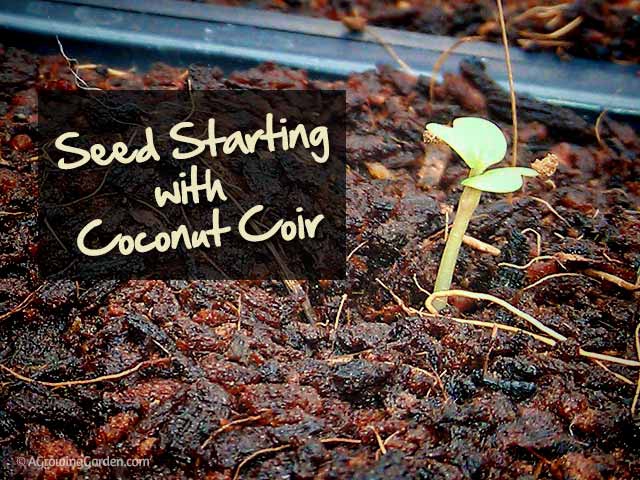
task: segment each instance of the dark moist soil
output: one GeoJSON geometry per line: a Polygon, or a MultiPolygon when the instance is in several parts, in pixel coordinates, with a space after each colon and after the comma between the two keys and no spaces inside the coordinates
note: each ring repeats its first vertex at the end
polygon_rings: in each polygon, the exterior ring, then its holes
{"type": "MultiPolygon", "coordinates": [[[[332,83],[311,80],[306,73],[269,65],[225,76],[217,69],[193,68],[190,73],[160,64],[144,75],[115,76],[102,67],[81,72],[88,83],[103,88],[185,88],[188,74],[195,89],[244,88],[347,89],[348,100],[348,280],[344,282],[301,283],[304,295],[292,295],[281,282],[133,281],[40,284],[33,265],[36,191],[35,110],[37,90],[75,88],[64,59],[39,57],[8,47],[0,56],[1,163],[0,168],[0,362],[23,376],[52,383],[120,373],[145,362],[171,357],[171,362],[148,364],[116,380],[57,389],[20,380],[5,370],[0,375],[0,457],[3,478],[76,478],[73,468],[20,467],[18,459],[30,456],[49,458],[151,458],[150,468],[122,469],[92,468],[86,478],[232,478],[239,466],[241,478],[364,479],[640,479],[639,428],[629,414],[639,370],[607,363],[611,372],[577,353],[579,348],[635,360],[634,331],[639,321],[637,293],[583,275],[552,278],[524,290],[545,275],[566,272],[553,261],[541,261],[522,271],[497,265],[502,261],[523,265],[537,254],[534,230],[541,235],[541,254],[574,254],[563,264],[569,274],[591,267],[634,283],[640,262],[639,173],[640,140],[631,128],[603,115],[596,140],[593,124],[573,112],[521,98],[519,162],[524,165],[552,150],[561,160],[554,186],[534,179],[512,200],[485,194],[468,233],[502,250],[498,257],[463,246],[455,278],[455,287],[497,295],[570,338],[553,348],[526,335],[506,332],[456,323],[446,317],[430,318],[407,314],[375,280],[381,280],[411,307],[420,308],[426,296],[413,280],[428,289],[433,283],[442,249],[443,210],[456,203],[465,169],[447,147],[421,144],[422,128],[427,121],[447,122],[463,114],[489,117],[511,135],[508,96],[487,79],[479,64],[466,63],[437,88],[434,106],[428,106],[428,81],[384,68],[332,83]],[[312,326],[304,311],[305,294],[320,324],[312,326]],[[534,197],[547,201],[565,220],[560,219],[534,197]],[[348,295],[335,329],[336,316],[343,294],[348,295]]],[[[467,318],[529,328],[519,319],[492,304],[456,298],[448,313],[467,318]]]]}
{"type": "MultiPolygon", "coordinates": [[[[640,3],[636,0],[616,0],[612,1],[592,0],[503,0],[508,34],[511,44],[523,47],[529,50],[546,50],[555,51],[563,57],[574,56],[609,60],[626,63],[638,63],[640,59],[640,3]],[[580,18],[575,26],[570,23],[580,18]]],[[[431,34],[463,37],[468,36],[481,36],[490,41],[502,41],[496,0],[464,0],[442,1],[408,0],[316,0],[312,1],[292,0],[205,0],[206,3],[260,8],[343,21],[350,26],[360,27],[366,24],[431,34]]]]}

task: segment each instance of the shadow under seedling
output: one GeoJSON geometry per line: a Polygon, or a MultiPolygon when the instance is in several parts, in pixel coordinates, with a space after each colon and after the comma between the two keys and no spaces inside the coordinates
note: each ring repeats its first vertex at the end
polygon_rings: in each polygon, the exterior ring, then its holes
{"type": "MultiPolygon", "coordinates": [[[[519,167],[509,167],[486,170],[491,166],[502,161],[506,153],[507,143],[504,134],[495,124],[482,118],[462,117],[454,120],[452,127],[434,123],[427,124],[424,134],[424,141],[442,141],[456,151],[470,169],[469,177],[461,182],[464,188],[460,198],[455,219],[447,240],[438,271],[434,287],[434,292],[449,290],[461,245],[470,220],[479,203],[482,192],[499,193],[510,193],[519,190],[523,184],[523,177],[534,177],[538,175],[537,171],[531,168],[519,167]]],[[[433,303],[437,310],[443,309],[447,304],[446,299],[436,299],[433,303]]]]}

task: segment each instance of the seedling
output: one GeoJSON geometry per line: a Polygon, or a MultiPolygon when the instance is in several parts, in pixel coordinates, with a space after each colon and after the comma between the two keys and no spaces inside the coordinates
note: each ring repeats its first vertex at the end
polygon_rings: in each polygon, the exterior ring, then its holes
{"type": "MultiPolygon", "coordinates": [[[[454,271],[462,242],[470,220],[479,202],[482,192],[499,193],[510,193],[519,190],[523,184],[523,177],[534,177],[539,174],[534,169],[521,167],[509,167],[486,170],[491,166],[501,162],[506,154],[507,144],[504,134],[495,124],[485,119],[472,117],[455,118],[452,127],[431,123],[426,126],[425,141],[437,139],[449,145],[460,156],[470,169],[469,177],[461,182],[464,188],[460,198],[455,219],[447,240],[440,264],[433,293],[450,289],[454,271]]],[[[437,299],[432,303],[438,311],[448,304],[445,299],[437,299]]]]}

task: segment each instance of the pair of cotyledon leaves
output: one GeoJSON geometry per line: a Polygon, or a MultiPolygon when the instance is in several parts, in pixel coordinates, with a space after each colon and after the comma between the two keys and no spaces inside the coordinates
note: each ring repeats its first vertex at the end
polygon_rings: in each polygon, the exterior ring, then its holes
{"type": "Polygon", "coordinates": [[[475,174],[462,181],[462,185],[474,188],[482,191],[494,193],[506,193],[515,192],[523,186],[523,176],[534,177],[539,174],[531,168],[517,167],[509,167],[487,170],[487,168],[502,161],[507,151],[507,144],[504,134],[495,124],[482,118],[470,117],[462,117],[454,120],[452,127],[435,123],[431,123],[426,126],[427,130],[436,137],[451,146],[475,174]]]}

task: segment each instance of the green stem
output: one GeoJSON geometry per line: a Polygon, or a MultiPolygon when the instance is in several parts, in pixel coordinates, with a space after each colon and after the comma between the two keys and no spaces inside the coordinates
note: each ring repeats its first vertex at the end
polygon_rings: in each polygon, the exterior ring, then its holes
{"type": "MultiPolygon", "coordinates": [[[[465,187],[460,198],[457,211],[453,225],[449,233],[448,239],[442,256],[434,287],[434,292],[444,291],[450,289],[459,252],[466,231],[470,220],[479,202],[482,191],[469,187],[465,187]]],[[[443,298],[434,300],[433,305],[438,311],[447,306],[447,301],[443,298]]]]}

